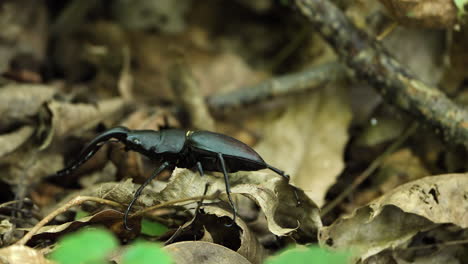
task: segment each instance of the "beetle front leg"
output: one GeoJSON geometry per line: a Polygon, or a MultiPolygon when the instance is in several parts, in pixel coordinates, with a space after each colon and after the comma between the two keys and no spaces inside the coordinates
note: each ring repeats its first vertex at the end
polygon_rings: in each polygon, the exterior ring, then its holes
{"type": "Polygon", "coordinates": [[[226,191],[229,202],[233,210],[233,219],[231,224],[227,226],[232,226],[232,223],[235,223],[237,214],[237,210],[233,202],[231,195],[229,179],[225,163],[223,156],[221,153],[218,153],[218,158],[220,162],[222,170],[224,176],[225,182],[226,191]]]}
{"type": "Polygon", "coordinates": [[[202,166],[201,162],[197,162],[196,164],[198,172],[200,173],[201,177],[205,176],[204,175],[203,167],[202,166]]]}
{"type": "Polygon", "coordinates": [[[142,190],[160,173],[170,165],[170,163],[166,161],[146,180],[139,188],[138,188],[132,200],[129,204],[125,212],[124,217],[124,225],[125,229],[130,230],[131,230],[127,223],[128,216],[131,209],[133,205],[141,194],[142,190]]]}

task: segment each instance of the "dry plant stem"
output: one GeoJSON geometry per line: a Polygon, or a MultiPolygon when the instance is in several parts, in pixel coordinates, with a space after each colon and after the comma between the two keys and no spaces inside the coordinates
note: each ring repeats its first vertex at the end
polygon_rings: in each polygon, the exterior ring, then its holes
{"type": "Polygon", "coordinates": [[[204,195],[174,200],[162,203],[149,207],[143,209],[134,213],[134,214],[130,215],[129,218],[135,217],[150,212],[150,211],[165,207],[189,201],[196,201],[208,199],[208,200],[212,200],[218,198],[219,194],[218,192],[211,195],[204,195]]]}
{"type": "Polygon", "coordinates": [[[57,216],[65,212],[72,207],[83,204],[84,202],[91,201],[102,204],[106,204],[110,206],[117,207],[125,207],[119,203],[112,201],[96,197],[84,196],[77,196],[62,206],[58,208],[52,212],[35,225],[23,238],[16,242],[16,245],[25,245],[38,231],[41,228],[57,216]]]}
{"type": "Polygon", "coordinates": [[[0,208],[7,207],[7,206],[15,204],[20,203],[23,201],[21,200],[14,200],[10,201],[0,204],[0,208]]]}
{"type": "Polygon", "coordinates": [[[373,85],[387,101],[416,116],[422,118],[437,129],[442,130],[446,140],[456,143],[463,144],[468,148],[468,112],[455,104],[444,94],[435,87],[431,87],[418,79],[389,54],[387,50],[377,41],[351,23],[345,16],[334,4],[327,0],[295,0],[296,6],[322,36],[334,48],[336,52],[356,74],[358,78],[366,81],[373,85]]]}
{"type": "Polygon", "coordinates": [[[207,101],[209,106],[212,111],[220,113],[265,101],[278,97],[283,97],[287,95],[315,89],[321,87],[330,82],[341,80],[347,77],[347,73],[344,66],[337,62],[330,62],[312,68],[302,72],[285,75],[281,77],[273,78],[256,85],[244,87],[228,93],[215,95],[208,97],[207,101]]]}
{"type": "Polygon", "coordinates": [[[387,157],[401,146],[414,132],[417,129],[418,125],[417,123],[412,123],[397,140],[390,145],[380,156],[375,159],[365,171],[356,178],[354,180],[350,186],[346,189],[338,196],[328,204],[321,210],[321,215],[322,217],[326,215],[340,203],[349,195],[365,180],[376,170],[387,157]]]}
{"type": "Polygon", "coordinates": [[[188,65],[180,63],[176,63],[171,67],[169,75],[170,82],[178,100],[188,115],[192,126],[196,129],[215,131],[215,123],[209,112],[203,96],[200,91],[198,84],[191,71],[188,65]]]}
{"type": "Polygon", "coordinates": [[[398,24],[397,22],[393,22],[382,31],[376,38],[376,40],[381,41],[385,38],[397,28],[398,24]]]}

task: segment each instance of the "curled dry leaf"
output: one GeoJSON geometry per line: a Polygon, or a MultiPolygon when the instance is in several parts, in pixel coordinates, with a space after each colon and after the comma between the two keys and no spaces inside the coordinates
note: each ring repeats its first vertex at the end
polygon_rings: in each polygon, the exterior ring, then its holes
{"type": "Polygon", "coordinates": [[[457,9],[453,0],[380,0],[381,3],[385,5],[390,14],[396,18],[400,23],[408,25],[413,25],[432,28],[449,28],[453,27],[457,19],[457,9]]]}
{"type": "MultiPolygon", "coordinates": [[[[294,188],[285,182],[283,178],[272,173],[256,172],[239,172],[230,174],[231,190],[233,194],[242,194],[254,200],[260,207],[266,215],[269,230],[276,235],[280,236],[291,235],[292,232],[296,231],[298,235],[306,237],[315,237],[316,230],[321,226],[321,221],[319,215],[319,210],[316,205],[299,190],[296,190],[301,204],[297,205],[294,188]]],[[[206,194],[212,194],[219,190],[224,192],[225,186],[223,178],[210,175],[206,175],[202,177],[196,173],[185,169],[176,169],[173,174],[170,182],[164,190],[159,193],[160,199],[166,201],[202,195],[204,191],[206,183],[210,184],[206,194]]]]}
{"type": "Polygon", "coordinates": [[[439,224],[448,223],[453,224],[461,228],[468,228],[468,193],[466,187],[468,183],[468,174],[447,174],[443,175],[426,177],[400,186],[391,191],[367,205],[358,209],[350,216],[341,218],[331,225],[320,230],[319,240],[321,244],[327,245],[333,248],[354,248],[364,259],[385,249],[395,247],[407,241],[419,232],[427,230],[439,224]]]}
{"type": "Polygon", "coordinates": [[[48,106],[52,114],[52,126],[55,136],[60,137],[85,131],[93,127],[102,121],[106,121],[106,119],[110,119],[115,120],[123,110],[126,102],[120,98],[114,98],[112,99],[102,100],[95,105],[82,103],[76,104],[66,103],[55,101],[50,102],[48,106]]]}
{"type": "Polygon", "coordinates": [[[27,263],[30,264],[50,264],[55,263],[48,260],[38,251],[34,249],[21,245],[14,245],[1,249],[0,250],[0,263],[19,264],[27,263]]]}
{"type": "Polygon", "coordinates": [[[239,254],[230,249],[214,243],[199,241],[187,241],[172,244],[163,248],[174,258],[176,264],[191,264],[195,263],[206,264],[245,264],[252,263],[239,254]]]}
{"type": "MultiPolygon", "coordinates": [[[[276,235],[281,236],[293,234],[303,239],[309,240],[315,237],[318,228],[322,226],[317,206],[300,190],[296,190],[301,204],[297,205],[294,188],[288,184],[279,176],[271,173],[257,172],[241,172],[230,174],[231,190],[233,194],[242,194],[251,198],[259,205],[266,215],[269,230],[276,235]]],[[[203,177],[196,173],[186,169],[175,169],[167,186],[163,187],[160,182],[154,181],[152,186],[148,186],[136,202],[135,207],[141,206],[146,207],[163,202],[203,195],[206,184],[209,184],[207,195],[213,194],[220,190],[224,192],[225,188],[223,177],[218,177],[208,174],[203,177]]],[[[123,183],[106,183],[91,187],[78,193],[82,195],[93,196],[115,201],[127,205],[131,200],[135,191],[140,186],[132,184],[130,179],[123,183]]],[[[77,194],[77,193],[67,196],[63,201],[68,201],[77,194]]]]}
{"type": "Polygon", "coordinates": [[[0,135],[0,146],[3,146],[0,150],[0,158],[14,151],[15,150],[25,142],[26,142],[29,137],[33,134],[34,130],[35,129],[31,126],[23,126],[9,133],[0,135]]]}
{"type": "Polygon", "coordinates": [[[26,122],[37,113],[44,102],[51,100],[56,91],[56,89],[50,86],[35,84],[8,84],[0,89],[0,114],[1,118],[0,125],[0,130],[7,129],[10,125],[19,123],[26,122]]]}
{"type": "MultiPolygon", "coordinates": [[[[240,247],[235,251],[247,259],[252,263],[257,264],[263,263],[263,260],[267,257],[265,250],[256,237],[251,231],[246,224],[242,219],[236,219],[236,225],[240,227],[242,231],[240,233],[240,247]]],[[[232,218],[232,212],[226,210],[222,208],[214,206],[204,206],[203,209],[206,214],[212,214],[218,217],[224,217],[224,216],[232,218]]],[[[214,235],[210,236],[214,238],[214,235]]]]}
{"type": "Polygon", "coordinates": [[[348,129],[351,119],[351,111],[345,85],[335,86],[330,85],[317,92],[295,98],[291,101],[287,110],[278,120],[264,122],[263,139],[255,148],[268,163],[283,170],[290,175],[294,185],[304,190],[307,195],[318,205],[323,205],[326,192],[344,168],[343,156],[344,148],[348,140],[348,129]]]}

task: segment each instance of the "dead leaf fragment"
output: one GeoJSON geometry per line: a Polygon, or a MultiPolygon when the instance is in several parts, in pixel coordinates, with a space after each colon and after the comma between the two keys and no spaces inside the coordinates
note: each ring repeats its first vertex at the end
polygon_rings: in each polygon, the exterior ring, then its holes
{"type": "Polygon", "coordinates": [[[38,251],[34,249],[25,246],[19,245],[14,245],[1,249],[0,250],[0,263],[15,264],[22,264],[26,263],[31,264],[50,264],[55,263],[48,260],[38,251]]]}
{"type": "MultiPolygon", "coordinates": [[[[301,204],[298,206],[294,192],[294,188],[285,182],[283,178],[272,173],[258,172],[239,172],[229,174],[232,194],[242,194],[255,201],[265,214],[267,219],[269,230],[274,234],[280,236],[285,236],[295,232],[304,237],[315,237],[316,229],[322,226],[317,206],[300,190],[296,190],[300,200],[301,204]]],[[[206,194],[212,194],[220,190],[224,193],[225,187],[223,178],[210,175],[206,175],[202,177],[197,173],[184,169],[175,169],[171,177],[171,180],[165,189],[158,194],[153,194],[151,198],[167,201],[184,198],[197,196],[203,194],[205,187],[205,183],[210,184],[206,194]]]]}
{"type": "Polygon", "coordinates": [[[338,219],[330,226],[321,229],[319,239],[320,243],[336,249],[351,248],[355,249],[364,259],[381,251],[388,248],[393,248],[409,240],[417,233],[434,227],[438,224],[453,224],[464,229],[468,227],[468,192],[466,188],[468,184],[468,174],[448,174],[444,175],[426,177],[400,186],[389,192],[365,206],[357,209],[352,215],[338,219]]]}
{"type": "Polygon", "coordinates": [[[112,98],[114,99],[101,100],[97,105],[85,104],[81,103],[77,104],[66,103],[54,101],[49,103],[48,106],[52,113],[53,117],[52,121],[55,136],[60,137],[67,135],[74,134],[88,130],[107,118],[115,119],[123,110],[126,102],[120,98],[112,98]]]}
{"type": "Polygon", "coordinates": [[[323,205],[326,192],[344,168],[343,156],[344,148],[348,140],[348,129],[351,119],[351,110],[347,96],[347,90],[345,86],[334,86],[330,85],[319,91],[301,96],[290,101],[288,109],[281,117],[274,121],[265,121],[263,128],[263,139],[255,148],[268,163],[283,170],[291,176],[292,183],[305,191],[308,196],[319,206],[323,205]]]}
{"type": "Polygon", "coordinates": [[[453,0],[380,0],[381,3],[385,5],[390,14],[396,18],[402,24],[419,26],[433,28],[449,28],[453,27],[457,19],[457,9],[453,0]]]}
{"type": "Polygon", "coordinates": [[[177,264],[191,264],[195,263],[206,264],[249,264],[250,262],[239,254],[232,250],[217,244],[201,241],[186,241],[172,244],[165,247],[164,248],[173,258],[177,264]]]}
{"type": "Polygon", "coordinates": [[[56,92],[56,89],[48,85],[32,84],[9,84],[1,88],[0,89],[0,114],[1,118],[0,125],[0,129],[7,129],[11,124],[24,122],[35,115],[39,110],[43,103],[51,99],[56,92]]]}
{"type": "Polygon", "coordinates": [[[0,150],[0,158],[7,154],[11,153],[24,143],[33,134],[34,130],[35,129],[31,126],[24,126],[7,134],[0,135],[0,146],[3,146],[0,150]]]}

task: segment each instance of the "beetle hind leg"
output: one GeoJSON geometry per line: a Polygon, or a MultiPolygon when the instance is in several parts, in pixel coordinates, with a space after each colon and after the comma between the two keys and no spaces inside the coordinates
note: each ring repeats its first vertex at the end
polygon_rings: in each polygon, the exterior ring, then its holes
{"type": "Polygon", "coordinates": [[[266,164],[266,167],[271,170],[278,174],[279,175],[283,177],[289,182],[290,178],[290,176],[283,171],[276,168],[268,164],[266,164]]]}
{"type": "MultiPolygon", "coordinates": [[[[290,179],[290,176],[283,171],[276,168],[267,164],[266,163],[267,168],[273,171],[279,175],[285,178],[288,183],[289,183],[290,179]]],[[[297,206],[301,205],[301,202],[298,194],[297,193],[296,189],[294,189],[294,193],[296,201],[297,206]]]]}
{"type": "Polygon", "coordinates": [[[229,202],[233,210],[233,218],[232,223],[226,226],[232,226],[234,222],[235,223],[237,215],[237,211],[236,206],[235,206],[231,196],[230,186],[229,179],[226,167],[225,161],[222,154],[220,153],[218,153],[218,158],[221,165],[222,171],[224,176],[226,191],[229,202]]]}

